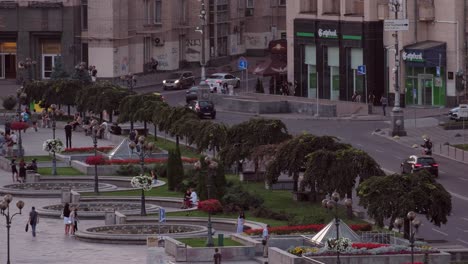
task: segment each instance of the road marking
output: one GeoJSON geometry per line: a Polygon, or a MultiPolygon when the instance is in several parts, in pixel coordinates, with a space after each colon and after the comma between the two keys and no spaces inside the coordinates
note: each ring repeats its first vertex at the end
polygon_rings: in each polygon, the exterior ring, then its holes
{"type": "Polygon", "coordinates": [[[441,170],[438,171],[442,174],[446,174],[446,172],[441,170]]]}
{"type": "Polygon", "coordinates": [[[355,144],[358,145],[356,146],[363,147],[363,145],[358,143],[359,144],[355,144]]]}
{"type": "Polygon", "coordinates": [[[468,221],[468,218],[460,218],[463,220],[468,221]]]}
{"type": "Polygon", "coordinates": [[[468,181],[468,179],[460,177],[457,178],[463,181],[468,181]]]}
{"type": "Polygon", "coordinates": [[[460,230],[459,231],[468,233],[468,230],[460,229],[462,228],[457,227],[456,229],[460,230]]]}
{"type": "Polygon", "coordinates": [[[383,150],[376,149],[377,152],[382,153],[383,153],[383,150]]]}
{"type": "Polygon", "coordinates": [[[440,231],[434,228],[432,228],[432,230],[443,235],[448,236],[449,236],[447,233],[440,231]]]}
{"type": "Polygon", "coordinates": [[[465,241],[460,239],[457,239],[457,241],[461,242],[467,245],[468,245],[468,242],[465,241]]]}
{"type": "Polygon", "coordinates": [[[403,158],[399,156],[393,155],[393,157],[398,158],[396,159],[402,160],[403,158]]]}
{"type": "Polygon", "coordinates": [[[449,191],[450,194],[455,197],[465,201],[468,201],[468,197],[463,196],[456,193],[451,192],[449,191]]]}

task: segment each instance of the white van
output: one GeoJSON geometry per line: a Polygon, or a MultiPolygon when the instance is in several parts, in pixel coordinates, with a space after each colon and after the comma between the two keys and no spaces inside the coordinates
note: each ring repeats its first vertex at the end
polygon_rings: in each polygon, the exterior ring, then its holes
{"type": "Polygon", "coordinates": [[[455,108],[450,111],[450,119],[458,121],[464,120],[468,120],[468,104],[460,104],[459,106],[455,108]]]}

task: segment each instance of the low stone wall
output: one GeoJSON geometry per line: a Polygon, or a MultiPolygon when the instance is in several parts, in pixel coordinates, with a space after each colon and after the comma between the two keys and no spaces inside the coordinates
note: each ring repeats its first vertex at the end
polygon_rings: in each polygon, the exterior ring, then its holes
{"type": "MultiPolygon", "coordinates": [[[[86,175],[94,175],[95,171],[95,170],[94,166],[91,166],[79,160],[72,160],[71,162],[71,166],[86,175]]],[[[104,166],[97,166],[97,169],[98,175],[106,175],[110,176],[112,175],[116,175],[116,171],[120,168],[120,165],[106,165],[104,166]]]]}
{"type": "MultiPolygon", "coordinates": [[[[346,256],[340,256],[341,264],[365,264],[369,263],[376,264],[398,264],[411,262],[411,255],[407,254],[398,255],[394,254],[392,255],[368,255],[346,256]]],[[[285,251],[275,247],[270,247],[268,251],[270,264],[300,264],[311,263],[302,258],[291,254],[285,251]]],[[[450,263],[451,256],[447,253],[443,252],[442,253],[432,254],[428,254],[429,263],[434,264],[445,264],[450,263]]],[[[336,264],[336,256],[314,256],[312,258],[325,264],[336,264]]],[[[414,262],[423,262],[425,257],[424,254],[414,254],[414,262]]]]}
{"type": "MultiPolygon", "coordinates": [[[[195,248],[189,247],[183,243],[179,242],[178,240],[166,237],[165,242],[165,252],[170,255],[174,256],[176,262],[185,262],[189,263],[202,262],[213,262],[214,247],[207,247],[195,248]]],[[[236,246],[234,247],[219,247],[223,262],[232,261],[239,261],[250,260],[255,257],[255,248],[252,246],[236,246]]]]}

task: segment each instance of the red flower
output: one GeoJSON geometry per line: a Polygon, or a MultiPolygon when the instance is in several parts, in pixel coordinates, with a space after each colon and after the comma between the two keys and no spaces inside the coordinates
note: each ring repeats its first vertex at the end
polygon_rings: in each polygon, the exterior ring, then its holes
{"type": "MultiPolygon", "coordinates": [[[[325,224],[308,224],[310,225],[289,226],[285,226],[273,227],[269,228],[269,232],[272,234],[288,234],[300,232],[317,232],[321,230],[321,229],[325,227],[325,224]]],[[[372,226],[369,224],[361,224],[357,225],[351,225],[350,228],[355,231],[367,231],[372,229],[372,226]]],[[[244,232],[248,234],[249,235],[259,235],[262,233],[263,229],[251,229],[244,232]]]]}
{"type": "Polygon", "coordinates": [[[89,165],[102,165],[106,164],[106,160],[103,156],[99,155],[100,156],[90,156],[86,158],[85,162],[89,165]]]}
{"type": "MultiPolygon", "coordinates": [[[[94,151],[94,147],[80,147],[76,148],[67,148],[61,153],[65,153],[82,152],[92,152],[94,151]]],[[[111,146],[108,146],[104,147],[97,147],[97,150],[101,152],[107,152],[113,149],[115,147],[111,146]]]]}
{"type": "Polygon", "coordinates": [[[207,199],[209,200],[199,201],[198,205],[198,209],[205,212],[214,213],[222,212],[223,208],[219,200],[215,199],[207,199]]]}
{"type": "MultiPolygon", "coordinates": [[[[109,159],[108,164],[113,164],[117,165],[124,164],[139,164],[141,160],[137,159],[113,159],[115,160],[110,160],[109,159]]],[[[167,162],[167,158],[145,158],[145,163],[163,163],[167,162]]],[[[182,157],[182,161],[185,163],[193,163],[197,161],[197,159],[182,157]]]]}
{"type": "Polygon", "coordinates": [[[370,243],[353,243],[352,246],[353,248],[360,249],[362,248],[371,249],[383,247],[385,247],[389,246],[388,244],[370,243]]]}
{"type": "Polygon", "coordinates": [[[19,131],[20,130],[24,130],[28,128],[30,126],[25,122],[20,122],[16,121],[18,122],[12,122],[10,126],[10,127],[11,130],[15,130],[19,131]]]}

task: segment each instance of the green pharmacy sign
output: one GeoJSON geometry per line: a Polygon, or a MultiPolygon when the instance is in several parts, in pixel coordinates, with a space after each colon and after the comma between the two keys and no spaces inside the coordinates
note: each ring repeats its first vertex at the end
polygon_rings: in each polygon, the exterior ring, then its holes
{"type": "Polygon", "coordinates": [[[402,58],[404,61],[415,62],[424,62],[424,60],[422,52],[403,52],[402,54],[402,58]]]}
{"type": "Polygon", "coordinates": [[[329,29],[325,30],[323,29],[319,29],[318,32],[318,36],[321,38],[338,38],[338,34],[336,29],[333,30],[329,29]]]}

